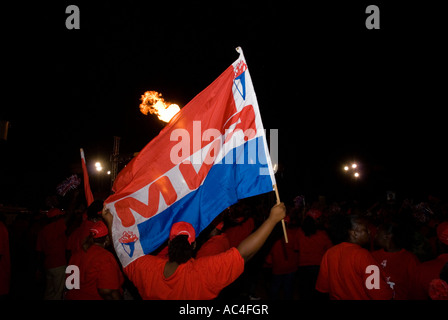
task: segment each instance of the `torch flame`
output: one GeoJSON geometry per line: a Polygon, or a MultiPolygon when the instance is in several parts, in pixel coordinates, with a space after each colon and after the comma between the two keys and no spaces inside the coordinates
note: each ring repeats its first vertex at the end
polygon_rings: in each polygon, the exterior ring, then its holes
{"type": "Polygon", "coordinates": [[[139,107],[141,112],[146,115],[149,113],[157,115],[159,119],[165,122],[169,122],[173,116],[174,117],[180,110],[180,107],[176,104],[172,104],[168,103],[163,99],[161,94],[155,91],[146,91],[144,95],[141,96],[141,100],[142,102],[139,107]]]}

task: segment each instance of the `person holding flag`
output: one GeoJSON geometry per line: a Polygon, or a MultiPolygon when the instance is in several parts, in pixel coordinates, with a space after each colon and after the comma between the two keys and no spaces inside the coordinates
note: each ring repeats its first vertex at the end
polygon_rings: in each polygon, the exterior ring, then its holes
{"type": "MultiPolygon", "coordinates": [[[[196,259],[192,258],[195,246],[195,230],[189,222],[176,222],[171,228],[168,246],[168,260],[155,256],[147,255],[135,260],[124,268],[124,272],[137,288],[143,299],[180,300],[207,300],[216,298],[222,289],[229,285],[241,275],[244,270],[244,263],[251,259],[263,245],[277,223],[285,217],[286,209],[282,202],[272,207],[268,219],[255,231],[239,244],[237,248],[234,247],[221,254],[203,257],[196,259]]],[[[109,210],[105,209],[102,216],[111,230],[113,217],[109,210]]]]}
{"type": "Polygon", "coordinates": [[[190,299],[210,299],[216,296],[222,288],[233,281],[244,270],[244,260],[248,260],[264,242],[275,224],[284,218],[284,205],[280,203],[272,165],[256,96],[242,49],[238,46],[239,58],[205,89],[196,96],[173,117],[159,135],[147,144],[117,176],[112,189],[114,193],[106,199],[103,213],[109,224],[115,250],[123,268],[145,298],[190,299]],[[276,191],[278,205],[271,210],[271,215],[259,229],[249,236],[236,247],[216,256],[196,259],[201,268],[211,268],[220,276],[227,272],[225,279],[213,279],[207,269],[196,275],[189,274],[193,264],[188,255],[179,260],[169,253],[170,261],[158,260],[153,267],[163,271],[165,279],[148,279],[149,275],[144,270],[149,260],[153,260],[149,255],[170,239],[171,252],[179,241],[186,251],[195,244],[193,235],[200,233],[225,209],[242,199],[269,192],[276,191]],[[182,287],[188,277],[208,288],[203,292],[192,285],[195,292],[188,295],[180,288],[170,287],[158,294],[148,289],[148,282],[161,283],[171,277],[180,278],[177,283],[182,287]],[[172,229],[178,222],[182,222],[181,234],[188,232],[189,237],[183,241],[172,238],[172,229]]]}

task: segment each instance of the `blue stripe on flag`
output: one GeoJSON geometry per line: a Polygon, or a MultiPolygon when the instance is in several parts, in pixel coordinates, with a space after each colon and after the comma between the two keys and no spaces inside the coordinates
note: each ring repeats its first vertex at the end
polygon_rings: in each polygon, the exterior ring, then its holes
{"type": "Polygon", "coordinates": [[[249,141],[234,149],[234,160],[244,155],[244,163],[240,164],[235,161],[231,164],[226,163],[216,164],[211,168],[202,186],[187,195],[157,215],[142,223],[138,224],[141,245],[145,254],[149,254],[155,250],[168,239],[169,232],[172,224],[179,221],[185,221],[191,223],[198,234],[211,223],[214,218],[225,209],[241,199],[272,191],[273,187],[270,175],[260,175],[260,168],[267,168],[262,136],[249,141]],[[252,152],[255,148],[253,144],[258,144],[258,152],[252,152]],[[251,149],[250,156],[247,151],[251,149]]]}

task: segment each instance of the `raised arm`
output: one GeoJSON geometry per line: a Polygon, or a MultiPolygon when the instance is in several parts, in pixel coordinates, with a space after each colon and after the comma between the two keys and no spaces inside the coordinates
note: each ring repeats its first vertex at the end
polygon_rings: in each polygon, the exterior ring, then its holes
{"type": "Polygon", "coordinates": [[[256,231],[249,235],[246,239],[241,242],[237,248],[243,258],[246,262],[255,255],[258,251],[263,245],[277,223],[282,220],[285,216],[286,210],[284,203],[280,203],[271,208],[270,214],[268,218],[256,231]]]}
{"type": "Polygon", "coordinates": [[[102,218],[103,218],[105,223],[108,228],[111,239],[112,241],[112,226],[113,216],[109,209],[106,208],[106,206],[104,206],[102,212],[102,218]]]}

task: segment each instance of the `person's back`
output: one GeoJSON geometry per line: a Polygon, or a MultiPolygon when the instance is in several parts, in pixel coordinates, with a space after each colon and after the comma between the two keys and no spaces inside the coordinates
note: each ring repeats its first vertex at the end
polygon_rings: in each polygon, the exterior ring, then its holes
{"type": "Polygon", "coordinates": [[[394,300],[406,300],[410,298],[411,283],[416,271],[418,264],[420,263],[415,255],[405,249],[395,252],[388,252],[382,249],[371,252],[374,258],[384,271],[387,282],[394,287],[395,293],[394,300]]]}
{"type": "Polygon", "coordinates": [[[347,240],[338,244],[327,250],[322,259],[315,289],[323,293],[329,293],[330,299],[353,300],[381,300],[392,299],[393,295],[393,291],[386,282],[375,260],[369,251],[363,248],[362,245],[367,245],[370,240],[366,222],[362,219],[355,216],[350,217],[343,217],[343,222],[340,226],[345,229],[345,236],[347,240]],[[376,273],[377,277],[374,276],[375,285],[371,285],[370,280],[372,275],[372,271],[376,273]]]}
{"type": "Polygon", "coordinates": [[[50,269],[66,265],[66,259],[65,254],[66,244],[67,238],[65,233],[66,225],[64,219],[60,218],[45,226],[39,233],[37,243],[37,250],[41,252],[45,255],[45,268],[50,269]]]}
{"type": "Polygon", "coordinates": [[[395,293],[394,300],[406,300],[410,298],[411,284],[415,276],[417,266],[420,262],[417,257],[411,252],[403,248],[408,242],[406,230],[401,223],[393,221],[383,222],[377,229],[375,237],[375,244],[382,249],[371,252],[380,267],[384,270],[386,280],[394,289],[395,293]]]}
{"type": "Polygon", "coordinates": [[[95,245],[92,245],[87,251],[81,250],[77,251],[70,259],[70,265],[74,265],[78,267],[80,272],[80,289],[72,289],[67,292],[66,297],[67,300],[103,300],[103,297],[98,293],[98,288],[119,289],[124,281],[121,271],[112,253],[105,249],[95,245]]]}
{"type": "Polygon", "coordinates": [[[277,234],[278,239],[274,243],[266,259],[270,263],[272,264],[272,273],[278,275],[293,273],[297,270],[299,263],[299,256],[297,242],[297,229],[286,228],[288,240],[288,244],[284,241],[284,237],[282,233],[277,234]]]}
{"type": "MultiPolygon", "coordinates": [[[[241,242],[237,248],[233,247],[221,254],[193,259],[193,253],[196,245],[194,228],[190,223],[181,221],[173,224],[170,231],[168,245],[168,260],[159,257],[148,255],[140,257],[124,267],[124,272],[137,288],[143,299],[213,299],[219,294],[221,290],[239,277],[244,270],[244,264],[254,256],[262,246],[275,226],[285,215],[286,209],[282,202],[272,208],[269,216],[258,229],[241,242]]],[[[103,212],[103,217],[111,230],[113,217],[106,208],[103,212]]]]}
{"type": "Polygon", "coordinates": [[[324,254],[327,250],[333,246],[331,241],[327,234],[324,230],[317,230],[315,234],[308,236],[307,237],[300,227],[298,230],[299,262],[299,266],[303,266],[320,265],[321,260],[324,254]]]}
{"type": "Polygon", "coordinates": [[[218,254],[226,251],[230,249],[230,243],[227,234],[223,233],[213,236],[204,243],[201,247],[196,254],[196,259],[197,259],[204,256],[209,256],[218,254]]]}
{"type": "Polygon", "coordinates": [[[81,250],[83,242],[84,242],[89,235],[90,234],[89,232],[90,228],[94,225],[95,221],[92,221],[87,219],[83,221],[82,221],[81,225],[76,228],[69,236],[67,240],[67,245],[66,249],[72,253],[70,254],[73,254],[81,250]]]}
{"type": "Polygon", "coordinates": [[[180,264],[172,275],[165,277],[164,271],[167,260],[159,257],[148,255],[139,258],[124,268],[124,271],[137,288],[140,294],[143,299],[182,300],[206,300],[215,298],[222,289],[234,281],[244,270],[244,261],[236,248],[232,248],[225,252],[212,256],[205,256],[198,259],[191,258],[185,263],[180,264]]]}
{"type": "Polygon", "coordinates": [[[106,225],[102,221],[98,221],[89,229],[90,235],[80,250],[74,253],[70,259],[70,265],[76,265],[79,269],[79,289],[73,288],[67,292],[65,298],[68,300],[92,300],[115,299],[120,299],[121,295],[121,287],[124,281],[124,278],[117,262],[113,254],[106,249],[110,242],[106,225]]]}
{"type": "Polygon", "coordinates": [[[249,219],[243,220],[236,225],[225,229],[225,232],[229,240],[230,246],[233,247],[237,247],[241,242],[243,240],[254,230],[255,224],[253,218],[250,217],[249,219]]]}
{"type": "Polygon", "coordinates": [[[341,300],[351,300],[392,299],[392,293],[389,286],[381,276],[379,279],[379,289],[369,289],[366,285],[366,280],[370,274],[367,268],[372,265],[376,265],[376,262],[368,251],[356,244],[344,242],[327,250],[322,260],[319,274],[316,285],[316,289],[321,292],[329,292],[330,299],[341,300]]]}

